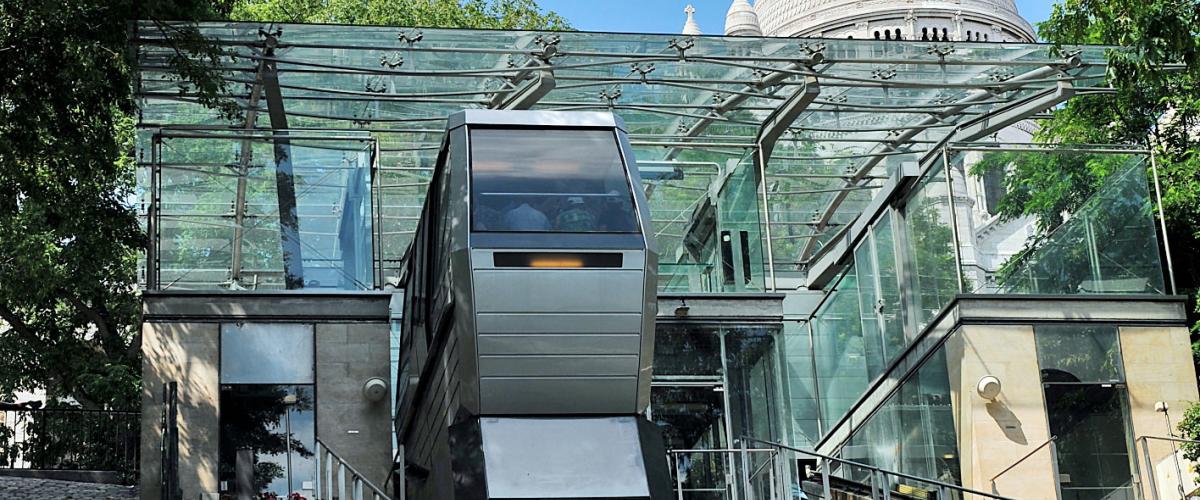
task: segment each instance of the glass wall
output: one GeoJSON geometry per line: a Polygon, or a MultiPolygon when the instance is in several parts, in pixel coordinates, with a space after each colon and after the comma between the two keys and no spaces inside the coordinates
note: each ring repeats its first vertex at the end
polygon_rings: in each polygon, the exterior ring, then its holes
{"type": "Polygon", "coordinates": [[[144,196],[157,193],[157,205],[141,207],[154,215],[151,225],[159,268],[144,270],[142,280],[155,278],[160,289],[371,289],[374,285],[372,186],[373,145],[372,140],[300,138],[275,143],[266,136],[185,136],[162,136],[152,171],[143,171],[138,186],[144,196]]]}
{"type": "Polygon", "coordinates": [[[793,446],[810,447],[820,440],[820,419],[812,333],[809,322],[805,321],[785,321],[780,343],[783,399],[782,411],[784,415],[787,442],[793,446]]]}
{"type": "Polygon", "coordinates": [[[725,450],[735,447],[735,440],[747,436],[778,442],[783,432],[777,344],[781,328],[780,324],[710,324],[687,322],[662,322],[656,326],[654,375],[651,390],[651,418],[662,431],[677,483],[684,498],[730,498],[739,486],[727,480],[737,466],[737,455],[725,450]]]}
{"type": "Polygon", "coordinates": [[[852,268],[829,295],[823,306],[817,311],[812,320],[814,353],[821,414],[822,421],[828,426],[836,422],[864,393],[871,379],[862,328],[860,304],[857,289],[858,279],[852,268]]]}
{"type": "Polygon", "coordinates": [[[659,248],[659,290],[675,292],[739,292],[764,290],[766,270],[757,176],[750,156],[746,155],[741,161],[729,161],[724,165],[714,162],[667,162],[660,166],[651,161],[641,167],[651,210],[654,232],[659,248]]]}
{"type": "Polygon", "coordinates": [[[1132,500],[1137,497],[1134,489],[1130,421],[1117,328],[1113,326],[1075,325],[1040,325],[1035,327],[1035,336],[1051,436],[1057,436],[1057,458],[1062,496],[1066,500],[1132,500]]]}
{"type": "MultiPolygon", "coordinates": [[[[951,398],[945,349],[940,347],[917,371],[902,383],[896,392],[883,403],[880,408],[855,430],[840,452],[841,458],[894,471],[959,485],[961,479],[956,430],[951,398]]],[[[904,487],[912,494],[921,498],[920,491],[932,492],[931,485],[919,481],[891,478],[893,488],[904,487]]],[[[863,480],[862,470],[843,470],[850,479],[863,480]]]]}
{"type": "Polygon", "coordinates": [[[906,243],[904,250],[909,264],[907,288],[910,296],[914,330],[918,332],[930,323],[933,318],[960,290],[957,281],[956,261],[950,199],[944,169],[934,167],[921,182],[907,200],[903,209],[905,225],[906,243]]]}
{"type": "MultiPolygon", "coordinates": [[[[1160,259],[1153,202],[1146,173],[1147,159],[1141,155],[1043,151],[984,153],[970,169],[978,177],[1000,172],[1008,176],[1001,181],[1009,191],[997,201],[1002,206],[1023,204],[1054,203],[1041,210],[1031,210],[1009,222],[1029,227],[1028,237],[1000,243],[992,233],[982,232],[976,240],[981,255],[973,269],[964,266],[964,274],[984,274],[983,279],[976,280],[974,291],[1015,294],[1029,293],[1042,294],[1167,293],[1160,259]],[[1016,175],[1033,176],[1051,169],[1056,172],[1082,171],[1106,175],[1101,185],[1074,186],[1061,180],[1048,187],[1096,191],[1090,197],[1077,199],[1068,196],[1057,199],[1038,200],[1039,194],[1015,182],[1016,175]]],[[[960,230],[970,227],[960,223],[960,230]]]]}

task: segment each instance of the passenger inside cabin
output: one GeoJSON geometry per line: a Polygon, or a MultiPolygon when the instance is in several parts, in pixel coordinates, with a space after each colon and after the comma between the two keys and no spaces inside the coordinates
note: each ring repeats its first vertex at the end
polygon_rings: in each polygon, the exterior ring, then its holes
{"type": "Polygon", "coordinates": [[[593,209],[586,203],[584,197],[568,197],[566,201],[566,207],[560,211],[555,219],[555,229],[559,231],[568,232],[592,232],[597,230],[596,216],[593,209]]]}
{"type": "Polygon", "coordinates": [[[534,207],[536,200],[532,197],[525,197],[522,199],[518,199],[516,206],[507,211],[504,216],[502,221],[503,229],[509,231],[546,231],[550,230],[549,218],[540,210],[534,207]]]}

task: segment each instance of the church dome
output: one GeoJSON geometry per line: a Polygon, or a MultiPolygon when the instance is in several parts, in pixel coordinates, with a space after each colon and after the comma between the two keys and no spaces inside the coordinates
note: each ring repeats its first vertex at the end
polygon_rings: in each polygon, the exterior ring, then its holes
{"type": "Polygon", "coordinates": [[[728,36],[762,36],[762,32],[756,12],[748,0],[734,0],[727,13],[724,33],[728,36]]]}
{"type": "Polygon", "coordinates": [[[782,36],[950,41],[1031,42],[1036,40],[1036,35],[1031,25],[1019,15],[1013,0],[758,0],[754,6],[763,33],[767,36],[782,36]]]}

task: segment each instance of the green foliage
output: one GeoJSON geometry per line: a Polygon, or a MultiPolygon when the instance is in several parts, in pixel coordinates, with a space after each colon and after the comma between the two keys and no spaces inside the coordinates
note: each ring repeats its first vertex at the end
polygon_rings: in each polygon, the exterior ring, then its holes
{"type": "Polygon", "coordinates": [[[175,55],[169,61],[183,86],[198,94],[199,100],[233,119],[240,112],[233,103],[220,97],[228,87],[213,71],[222,54],[194,29],[165,21],[233,18],[281,21],[489,28],[568,29],[563,18],[538,8],[533,0],[261,0],[0,0],[0,116],[0,401],[22,391],[45,389],[51,399],[72,399],[88,407],[137,407],[139,399],[140,373],[139,297],[136,292],[136,262],[147,241],[138,224],[134,203],[135,50],[130,45],[131,20],[142,19],[158,23],[175,55]]]}
{"type": "MultiPolygon", "coordinates": [[[[1181,290],[1194,294],[1200,283],[1200,259],[1188,258],[1200,250],[1200,100],[1200,0],[1150,0],[1135,2],[1120,0],[1066,0],[1056,5],[1050,19],[1038,26],[1042,38],[1069,51],[1072,44],[1106,44],[1126,47],[1120,50],[1110,50],[1107,83],[1117,91],[1113,94],[1081,96],[1056,109],[1053,118],[1044,122],[1037,139],[1048,142],[1075,143],[1130,143],[1155,149],[1163,188],[1164,217],[1175,261],[1176,273],[1181,290]]],[[[1017,196],[1001,208],[1009,214],[1037,215],[1045,228],[1059,218],[1055,210],[1073,208],[1093,194],[1112,171],[1107,165],[1048,154],[1040,164],[1034,156],[1019,167],[1010,183],[1018,187],[1017,196]]],[[[1192,320],[1200,319],[1200,314],[1193,314],[1192,320]]]]}
{"type": "Polygon", "coordinates": [[[330,23],[368,25],[414,26],[448,28],[519,29],[538,30],[570,30],[570,24],[558,14],[541,10],[534,0],[235,0],[230,17],[235,20],[307,23],[330,23]]]}
{"type": "MultiPolygon", "coordinates": [[[[135,290],[136,259],[145,242],[132,203],[135,165],[132,157],[135,104],[132,93],[135,73],[128,37],[131,19],[191,19],[224,14],[204,0],[68,0],[49,2],[38,0],[0,0],[0,49],[5,64],[0,65],[0,400],[18,391],[45,389],[50,398],[71,398],[87,406],[132,407],[137,406],[140,365],[138,327],[139,302],[135,290]]],[[[223,84],[205,76],[218,55],[194,30],[173,27],[167,39],[177,54],[173,62],[210,105],[223,106],[215,96],[223,84]]]]}
{"type": "MultiPolygon", "coordinates": [[[[1183,418],[1177,425],[1178,437],[1193,441],[1200,441],[1200,404],[1193,404],[1186,409],[1183,418]]],[[[1200,461],[1200,445],[1190,442],[1180,443],[1180,450],[1183,454],[1184,458],[1190,462],[1195,462],[1200,461]]]]}

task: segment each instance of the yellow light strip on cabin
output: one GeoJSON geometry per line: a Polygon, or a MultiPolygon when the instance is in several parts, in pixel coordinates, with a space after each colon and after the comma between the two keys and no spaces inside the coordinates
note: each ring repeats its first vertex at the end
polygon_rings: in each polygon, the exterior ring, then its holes
{"type": "Polygon", "coordinates": [[[529,266],[535,268],[581,268],[585,266],[581,258],[574,258],[563,256],[536,256],[530,260],[529,266]]]}

